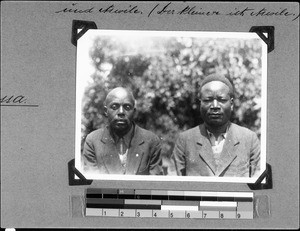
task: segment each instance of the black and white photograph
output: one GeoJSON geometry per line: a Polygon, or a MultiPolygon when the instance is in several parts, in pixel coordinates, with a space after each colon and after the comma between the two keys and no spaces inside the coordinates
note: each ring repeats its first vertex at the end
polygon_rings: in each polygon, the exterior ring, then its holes
{"type": "Polygon", "coordinates": [[[299,2],[273,2],[143,1],[5,1],[1,2],[1,75],[0,96],[1,122],[1,223],[1,228],[8,230],[31,229],[110,229],[114,230],[133,229],[147,230],[226,229],[299,229],[299,75],[299,2]]]}
{"type": "Polygon", "coordinates": [[[267,45],[256,33],[246,32],[220,32],[107,30],[89,29],[77,42],[76,67],[76,106],[75,161],[76,168],[88,179],[103,180],[189,181],[255,183],[266,167],[267,45]]]}

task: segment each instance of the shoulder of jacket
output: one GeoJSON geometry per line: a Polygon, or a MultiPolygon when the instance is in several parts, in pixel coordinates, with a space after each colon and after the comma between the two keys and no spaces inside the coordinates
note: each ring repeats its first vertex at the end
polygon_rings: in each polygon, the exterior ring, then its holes
{"type": "Polygon", "coordinates": [[[245,137],[245,135],[248,136],[252,136],[257,134],[253,131],[245,127],[238,125],[234,123],[231,123],[231,127],[232,127],[234,133],[243,134],[245,137]]]}
{"type": "Polygon", "coordinates": [[[156,134],[151,131],[145,129],[140,127],[141,126],[136,125],[137,133],[142,136],[145,137],[151,138],[160,139],[156,134]]]}
{"type": "Polygon", "coordinates": [[[105,128],[101,128],[96,130],[95,130],[88,134],[86,138],[87,139],[94,139],[100,137],[98,136],[102,136],[103,133],[105,128]]]}
{"type": "Polygon", "coordinates": [[[199,129],[199,125],[194,127],[184,131],[179,134],[182,136],[191,135],[195,135],[193,134],[198,133],[200,128],[199,129]]]}

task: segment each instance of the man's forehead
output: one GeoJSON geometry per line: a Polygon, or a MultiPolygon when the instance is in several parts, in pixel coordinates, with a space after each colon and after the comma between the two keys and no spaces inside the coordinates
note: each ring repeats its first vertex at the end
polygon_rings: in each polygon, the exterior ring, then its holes
{"type": "Polygon", "coordinates": [[[134,100],[130,93],[124,89],[117,89],[113,90],[108,94],[106,99],[107,103],[116,102],[128,102],[133,103],[134,101],[134,100]]]}
{"type": "Polygon", "coordinates": [[[230,90],[228,86],[222,82],[220,81],[212,81],[207,83],[202,87],[201,92],[220,92],[220,91],[224,92],[229,93],[230,90]]]}
{"type": "Polygon", "coordinates": [[[113,96],[109,96],[107,99],[108,104],[109,103],[114,102],[128,102],[132,103],[133,101],[133,100],[129,95],[125,96],[124,94],[124,96],[116,95],[111,95],[113,96]]]}

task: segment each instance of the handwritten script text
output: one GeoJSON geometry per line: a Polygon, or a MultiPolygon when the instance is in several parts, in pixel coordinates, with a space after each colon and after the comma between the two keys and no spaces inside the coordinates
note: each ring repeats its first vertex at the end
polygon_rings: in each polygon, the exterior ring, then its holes
{"type": "Polygon", "coordinates": [[[105,6],[97,7],[95,6],[83,7],[76,3],[73,3],[68,7],[55,11],[56,14],[97,14],[120,15],[124,14],[129,15],[144,15],[149,18],[150,17],[158,17],[163,15],[176,16],[189,16],[198,17],[196,16],[215,17],[222,16],[239,18],[240,17],[261,17],[265,18],[268,17],[284,19],[290,19],[292,22],[299,18],[299,13],[295,13],[293,9],[284,8],[280,8],[272,9],[264,7],[263,8],[245,7],[240,8],[236,7],[229,11],[217,9],[205,9],[198,5],[184,5],[184,6],[170,2],[168,3],[158,3],[152,6],[147,9],[142,9],[142,7],[138,5],[130,4],[125,6],[125,8],[123,4],[122,6],[115,3],[105,6]]]}

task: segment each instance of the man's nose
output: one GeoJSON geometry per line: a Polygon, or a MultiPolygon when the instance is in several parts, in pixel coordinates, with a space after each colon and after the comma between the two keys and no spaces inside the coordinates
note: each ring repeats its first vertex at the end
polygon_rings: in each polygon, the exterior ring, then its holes
{"type": "Polygon", "coordinates": [[[123,106],[120,106],[119,110],[119,114],[124,114],[124,110],[123,106]]]}
{"type": "Polygon", "coordinates": [[[214,99],[212,103],[212,107],[214,108],[218,108],[219,107],[219,103],[218,103],[217,99],[214,99]]]}

